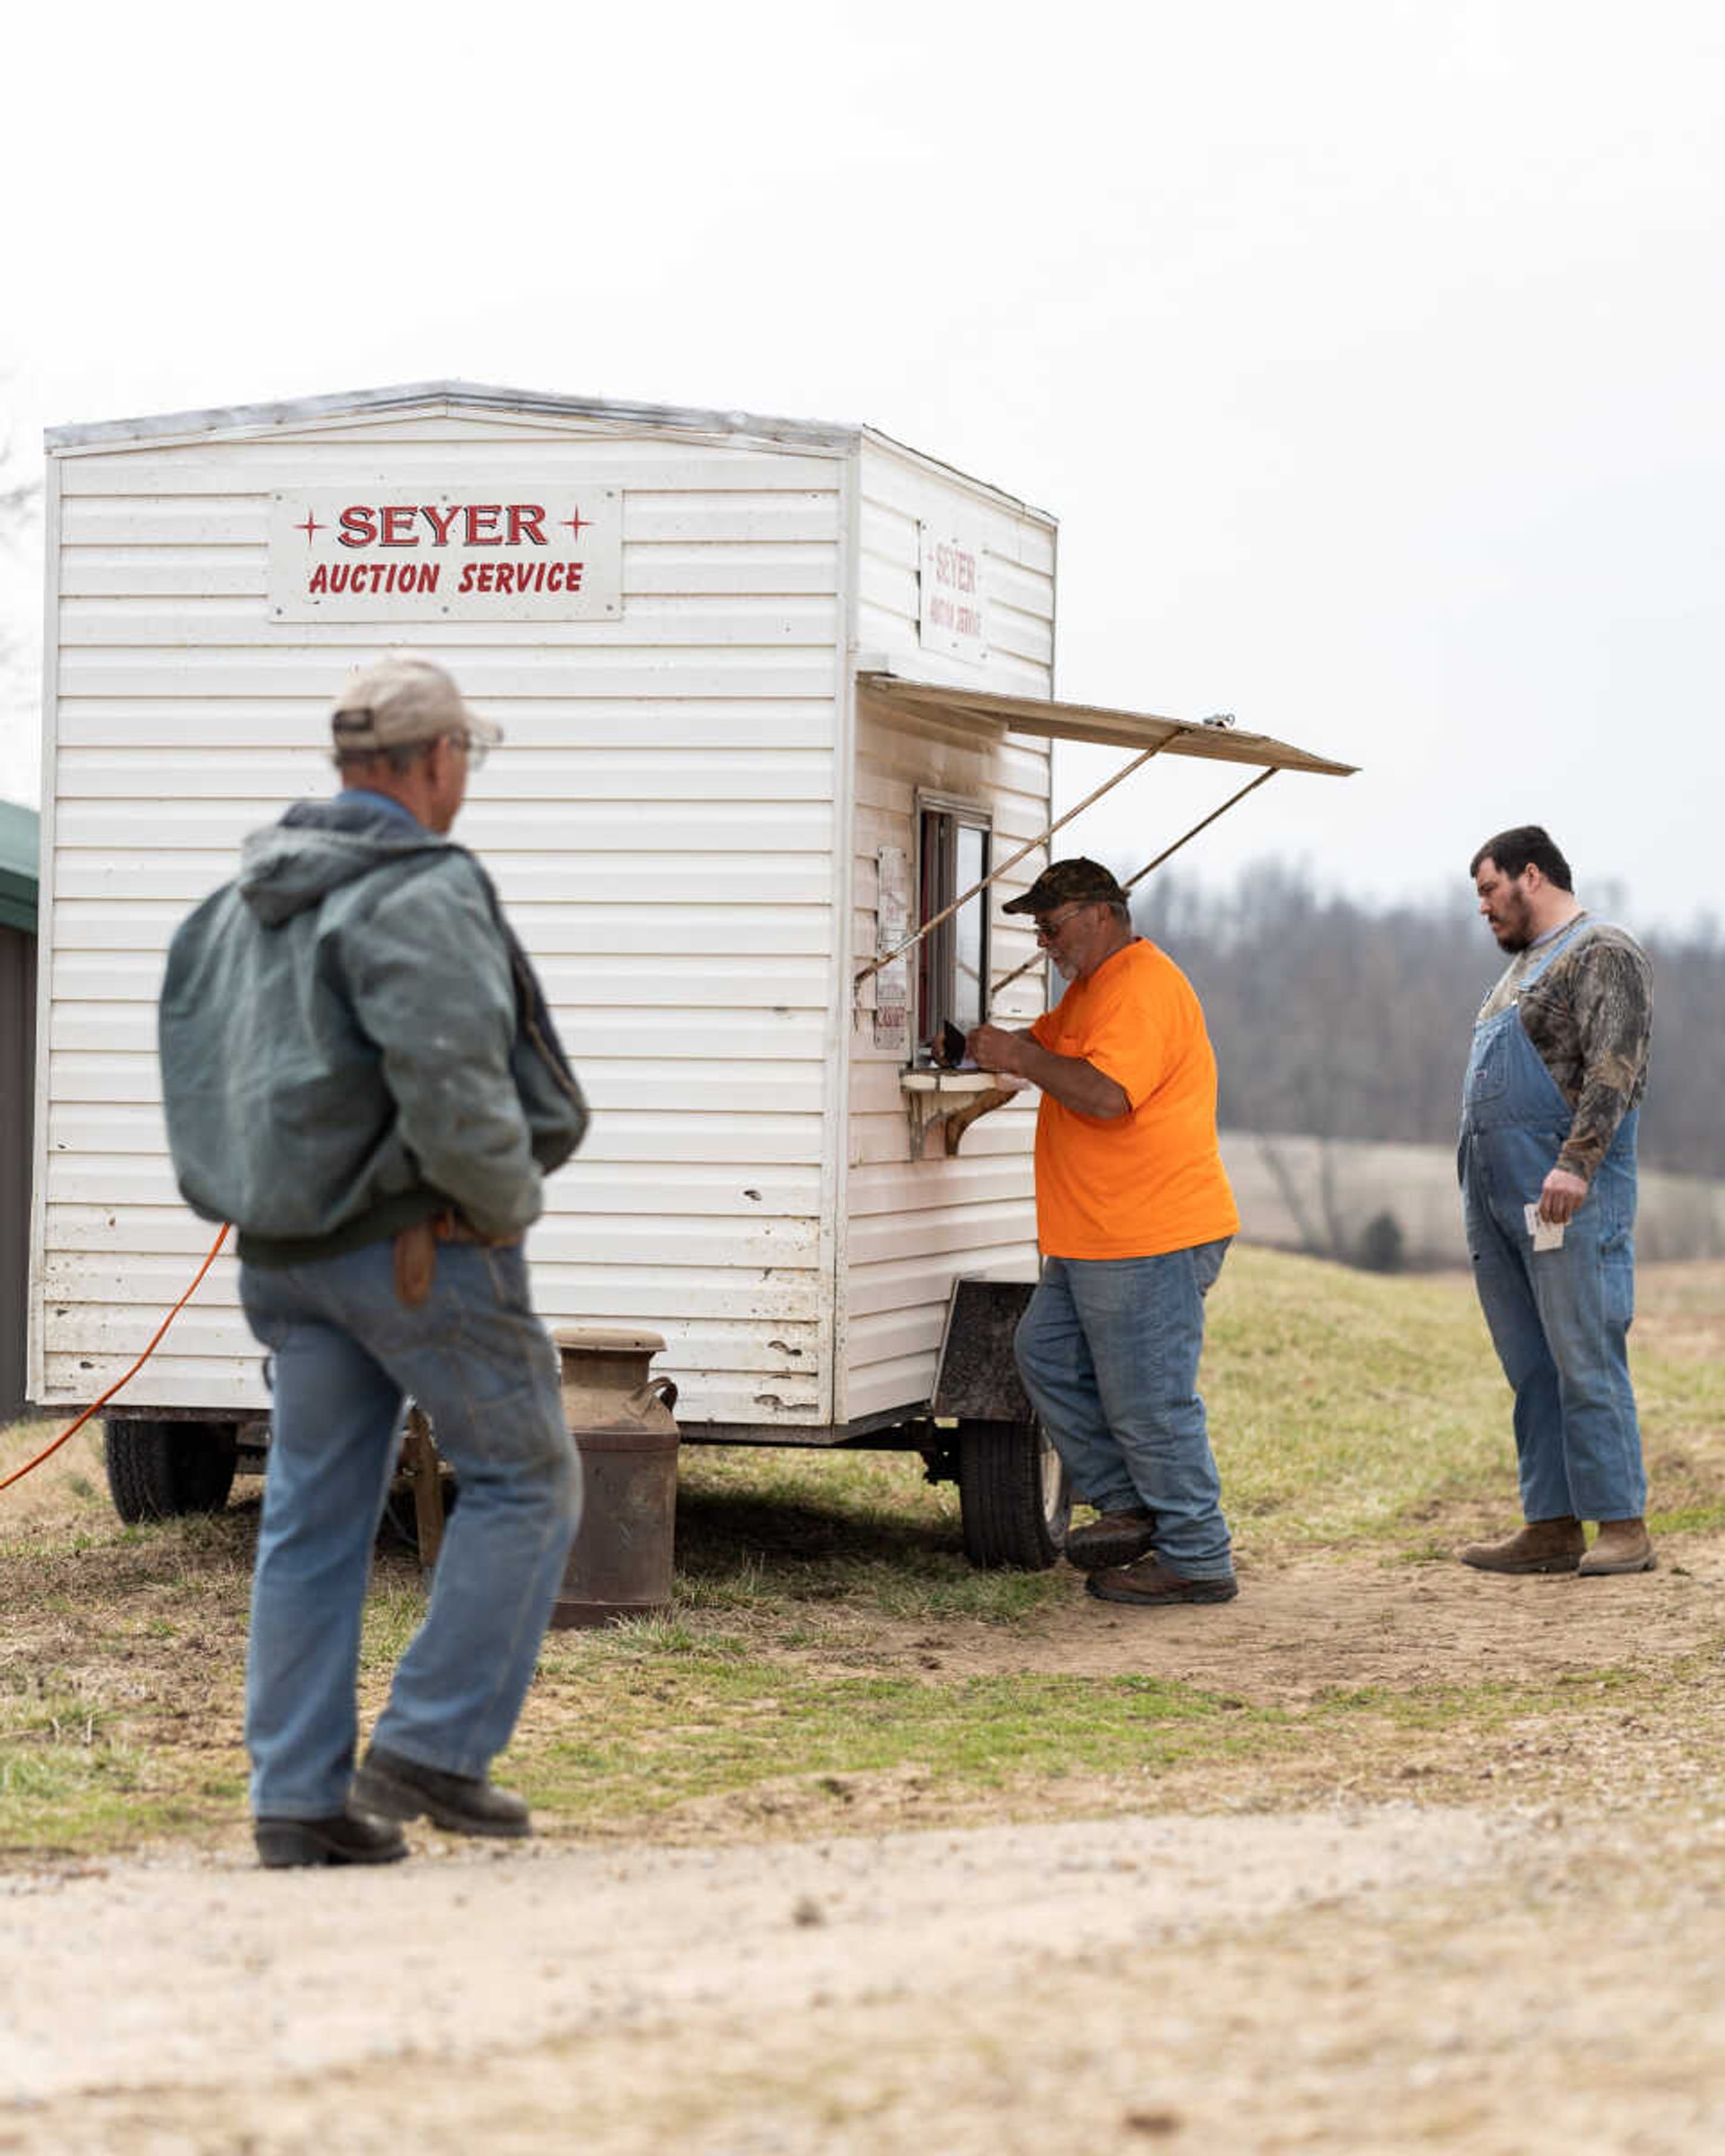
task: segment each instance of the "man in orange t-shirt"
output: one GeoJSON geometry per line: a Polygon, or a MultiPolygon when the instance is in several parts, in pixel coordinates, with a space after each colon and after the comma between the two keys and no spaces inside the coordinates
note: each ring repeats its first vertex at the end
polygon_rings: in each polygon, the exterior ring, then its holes
{"type": "Polygon", "coordinates": [[[1048,1435],[1100,1517],[1067,1535],[1068,1560],[1089,1573],[1088,1592],[1103,1600],[1144,1605],[1227,1601],[1236,1593],[1228,1534],[1198,1379],[1206,1298],[1239,1221],[1216,1143],[1216,1065],[1192,986],[1163,951],[1134,933],[1124,889],[1100,863],[1078,858],[1055,862],[1004,911],[1033,914],[1038,937],[1069,985],[1058,1005],[1023,1031],[984,1024],[969,1033],[967,1049],[981,1069],[1023,1076],[1041,1088],[1034,1157],[1042,1277],[1015,1335],[1017,1367],[1048,1435]]]}

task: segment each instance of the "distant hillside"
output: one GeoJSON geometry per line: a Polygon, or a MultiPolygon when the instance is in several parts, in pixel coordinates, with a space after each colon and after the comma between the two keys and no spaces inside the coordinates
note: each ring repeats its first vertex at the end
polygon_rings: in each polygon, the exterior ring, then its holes
{"type": "MultiPolygon", "coordinates": [[[[1243,1217],[1243,1236],[1251,1241],[1389,1271],[1466,1264],[1453,1144],[1424,1146],[1224,1130],[1222,1153],[1243,1217]]],[[[1648,1260],[1725,1258],[1725,1181],[1650,1171],[1642,1173],[1636,1242],[1638,1254],[1648,1260]]]]}
{"type": "MultiPolygon", "coordinates": [[[[1225,1127],[1350,1141],[1453,1146],[1473,1017],[1504,961],[1477,915],[1463,878],[1453,905],[1374,909],[1319,889],[1308,872],[1269,862],[1246,873],[1230,894],[1214,895],[1157,875],[1135,896],[1138,928],[1165,948],[1192,979],[1204,1003],[1219,1063],[1221,1118],[1225,1127]]],[[[1725,1072],[1725,946],[1712,925],[1685,939],[1646,938],[1656,971],[1655,1044],[1640,1144],[1643,1164],[1685,1177],[1725,1176],[1725,1118],[1720,1114],[1721,1074],[1725,1072]]],[[[1593,893],[1601,910],[1621,918],[1609,893],[1593,893]]]]}

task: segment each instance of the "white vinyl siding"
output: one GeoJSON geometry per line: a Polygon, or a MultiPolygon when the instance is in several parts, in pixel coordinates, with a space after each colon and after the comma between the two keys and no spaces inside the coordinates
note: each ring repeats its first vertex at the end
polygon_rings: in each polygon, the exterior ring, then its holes
{"type": "MultiPolygon", "coordinates": [[[[549,1184],[549,1210],[530,1240],[536,1303],[547,1321],[653,1327],[692,1419],[822,1422],[832,1415],[831,1285],[820,1273],[823,1144],[836,962],[833,882],[844,455],[455,410],[362,422],[292,422],[226,438],[75,446],[58,455],[58,639],[48,964],[36,1383],[44,1401],[88,1401],[135,1357],[214,1234],[178,1202],[160,1123],[154,1013],[166,940],[190,906],[234,873],[242,835],[334,783],[323,747],[329,700],[346,671],[400,641],[438,656],[508,738],[474,783],[457,835],[483,859],[536,966],[596,1114],[588,1144],[549,1184]],[[268,615],[266,536],[271,490],[458,485],[468,473],[488,491],[605,484],[624,490],[624,616],[609,623],[279,623],[268,615]]],[[[263,1407],[259,1353],[239,1313],[233,1261],[224,1259],[125,1397],[131,1405],[263,1407]]]]}
{"type": "MultiPolygon", "coordinates": [[[[868,987],[851,1048],[843,1414],[855,1421],[923,1401],[929,1394],[952,1279],[969,1272],[1030,1277],[1035,1269],[1031,1092],[972,1124],[956,1157],[912,1159],[898,1052],[873,1047],[868,987]]],[[[862,445],[856,647],[907,676],[1042,697],[1052,694],[1055,546],[1051,522],[872,436],[862,445]],[[924,651],[919,640],[919,524],[957,521],[982,534],[989,657],[980,667],[924,651]]],[[[989,816],[996,866],[1047,826],[1050,785],[1048,742],[1017,736],[992,748],[966,735],[889,724],[861,708],[857,719],[853,942],[859,964],[874,950],[878,847],[898,845],[915,862],[916,791],[975,803],[989,816]]],[[[1027,888],[1047,858],[1039,847],[990,889],[993,976],[1011,971],[1035,950],[1031,931],[999,914],[1003,900],[1027,888]]],[[[1002,1023],[1024,1025],[1041,1008],[1042,976],[1034,971],[1009,988],[991,1014],[1002,1023]]]]}
{"type": "MultiPolygon", "coordinates": [[[[853,1020],[851,973],[874,950],[875,849],[914,846],[918,789],[986,809],[997,863],[1045,826],[1050,785],[1048,744],[1017,736],[993,747],[950,726],[887,724],[853,708],[850,655],[879,652],[908,676],[1046,697],[1053,689],[1055,533],[1048,518],[871,433],[619,408],[571,411],[448,389],[379,410],[358,399],[66,433],[50,471],[50,634],[32,1390],[46,1403],[84,1402],[122,1373],[189,1279],[214,1233],[178,1200],[165,1150],[155,1053],[155,1009],[167,940],[190,907],[234,873],[243,834],[333,787],[324,747],[330,697],[347,670],[401,641],[438,655],[508,738],[476,781],[458,835],[483,859],[540,973],[596,1115],[588,1144],[555,1179],[530,1245],[536,1303],[548,1321],[650,1327],[665,1333],[681,1419],[715,1425],[824,1427],[924,1401],[952,1278],[966,1271],[1026,1272],[1035,1265],[1029,1099],[974,1125],[957,1160],[912,1160],[897,1056],[853,1020]],[[273,490],[352,487],[356,499],[403,499],[429,485],[504,491],[604,485],[622,491],[623,616],[576,623],[283,623],[270,615],[267,537],[273,490]],[[979,667],[920,649],[918,518],[984,534],[989,658],[979,667]]],[[[234,1260],[223,1259],[125,1397],[134,1407],[262,1409],[261,1356],[240,1315],[234,1260]]],[[[1030,932],[997,911],[1042,865],[1037,851],[991,893],[995,976],[1032,953],[1030,932]]],[[[994,1015],[1022,1024],[1040,1006],[1040,973],[1010,990],[994,1015]]]]}

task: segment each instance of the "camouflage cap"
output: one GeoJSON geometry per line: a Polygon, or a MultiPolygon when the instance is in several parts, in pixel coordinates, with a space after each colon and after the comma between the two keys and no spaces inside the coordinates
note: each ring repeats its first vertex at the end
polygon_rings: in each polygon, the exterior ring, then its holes
{"type": "Polygon", "coordinates": [[[468,707],[451,675],[429,659],[400,651],[353,673],[335,699],[331,721],[337,752],[371,754],[463,733],[487,748],[502,740],[502,729],[468,707]]]}
{"type": "Polygon", "coordinates": [[[1110,870],[1099,863],[1084,856],[1052,862],[1024,894],[1005,903],[1002,910],[1008,914],[1048,914],[1062,905],[1092,903],[1127,904],[1127,893],[1110,870]]]}

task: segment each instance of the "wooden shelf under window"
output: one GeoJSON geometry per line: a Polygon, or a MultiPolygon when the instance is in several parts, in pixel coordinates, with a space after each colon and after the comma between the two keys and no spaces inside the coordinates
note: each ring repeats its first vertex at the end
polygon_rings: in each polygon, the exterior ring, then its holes
{"type": "MultiPolygon", "coordinates": [[[[1028,1082],[1012,1076],[980,1072],[907,1069],[899,1073],[909,1127],[912,1159],[926,1158],[926,1143],[933,1125],[943,1126],[940,1158],[957,1153],[963,1132],[983,1109],[983,1097],[992,1094],[1007,1095],[1021,1090],[1028,1082]]],[[[1004,1104],[1003,1099],[989,1102],[990,1109],[1004,1104]]]]}

